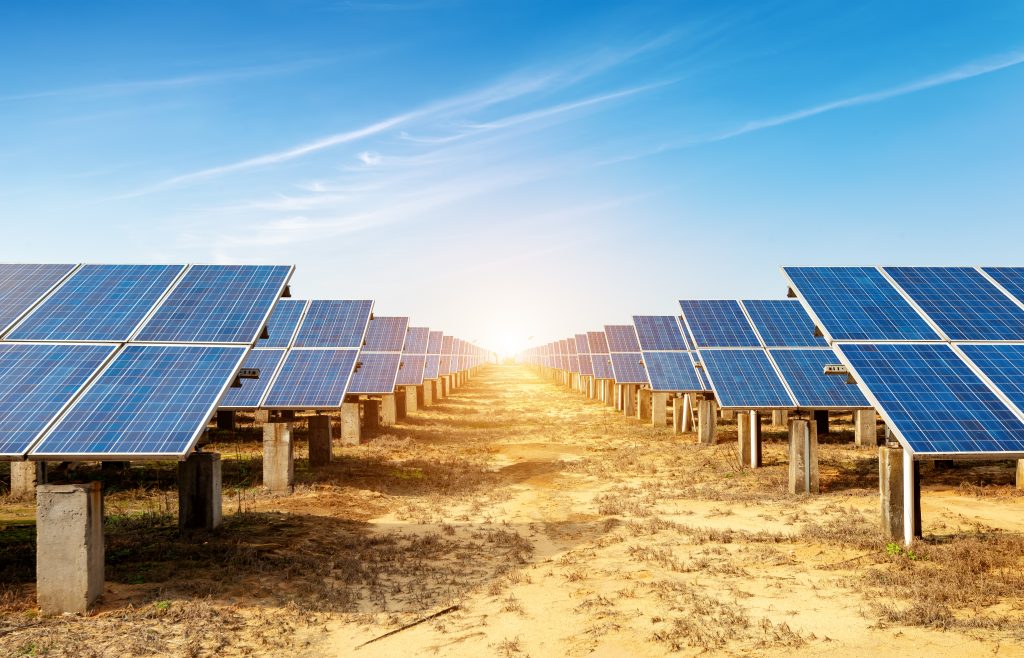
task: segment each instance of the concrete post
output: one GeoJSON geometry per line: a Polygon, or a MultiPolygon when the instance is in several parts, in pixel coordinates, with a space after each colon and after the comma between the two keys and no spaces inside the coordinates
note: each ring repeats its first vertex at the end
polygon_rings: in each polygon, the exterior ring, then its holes
{"type": "Polygon", "coordinates": [[[380,423],[384,426],[394,426],[397,422],[397,406],[396,395],[392,394],[382,395],[380,410],[380,423]]]}
{"type": "Polygon", "coordinates": [[[425,380],[422,388],[423,390],[422,396],[423,406],[428,407],[434,403],[434,386],[435,382],[432,380],[425,380]]]}
{"type": "Polygon", "coordinates": [[[694,416],[697,406],[696,401],[697,399],[695,394],[691,393],[684,393],[684,406],[682,432],[690,432],[695,431],[694,420],[694,416]]]}
{"type": "Polygon", "coordinates": [[[652,392],[650,389],[642,388],[637,391],[636,418],[642,421],[649,419],[651,414],[651,408],[652,392]]]}
{"type": "Polygon", "coordinates": [[[759,468],[762,463],[761,428],[760,423],[760,414],[756,411],[737,414],[738,442],[738,459],[741,467],[759,468]]]}
{"type": "Polygon", "coordinates": [[[790,420],[789,471],[789,492],[793,494],[806,493],[819,494],[819,477],[817,453],[817,430],[815,422],[801,419],[790,420]]]}
{"type": "Polygon", "coordinates": [[[891,444],[879,447],[879,475],[882,531],[887,539],[909,546],[915,537],[921,537],[920,512],[920,489],[917,465],[909,452],[905,452],[901,446],[891,444]]]}
{"type": "Polygon", "coordinates": [[[361,439],[359,406],[358,402],[344,402],[341,408],[341,440],[343,445],[359,445],[361,439]]]}
{"type": "Polygon", "coordinates": [[[363,429],[369,431],[378,431],[381,425],[380,416],[380,401],[374,400],[363,400],[363,429]]]}
{"type": "Polygon", "coordinates": [[[782,409],[776,409],[772,411],[772,427],[783,427],[788,428],[789,419],[788,418],[788,410],[782,409]]]}
{"type": "Polygon", "coordinates": [[[415,413],[418,409],[418,396],[417,387],[413,386],[405,386],[405,414],[415,413]]]}
{"type": "Polygon", "coordinates": [[[294,485],[293,430],[292,422],[280,422],[264,424],[263,459],[263,485],[273,493],[292,493],[294,485]]]}
{"type": "Polygon", "coordinates": [[[10,463],[10,496],[16,500],[28,500],[36,495],[36,486],[40,484],[46,484],[46,462],[14,461],[10,463]]]}
{"type": "Polygon", "coordinates": [[[254,413],[254,422],[257,424],[265,424],[269,422],[269,410],[256,410],[254,413]]]}
{"type": "Polygon", "coordinates": [[[632,417],[636,415],[638,388],[636,385],[623,385],[621,394],[622,410],[624,416],[628,417],[632,417]]]}
{"type": "Polygon", "coordinates": [[[1016,489],[1024,489],[1024,459],[1018,459],[1016,463],[1016,489]]]}
{"type": "Polygon", "coordinates": [[[667,416],[668,394],[664,392],[651,392],[651,422],[656,427],[665,427],[667,420],[667,416]]]}
{"type": "Polygon", "coordinates": [[[855,441],[855,446],[862,447],[868,446],[873,447],[877,446],[877,412],[873,409],[854,410],[855,441]]]}
{"type": "Polygon", "coordinates": [[[605,380],[605,402],[607,406],[614,406],[614,380],[605,380]]]}
{"type": "Polygon", "coordinates": [[[86,484],[64,485],[38,485],[37,491],[36,594],[38,604],[43,615],[58,615],[66,613],[84,614],[103,591],[104,573],[103,499],[100,483],[95,482],[86,484]]]}
{"type": "Polygon", "coordinates": [[[698,442],[703,445],[713,445],[717,443],[716,428],[717,404],[715,400],[711,399],[702,399],[698,401],[698,442]]]}
{"type": "Polygon", "coordinates": [[[735,419],[736,414],[735,410],[729,409],[722,409],[720,412],[720,418],[723,422],[736,420],[735,419]]]}
{"type": "Polygon", "coordinates": [[[447,376],[443,376],[438,379],[439,389],[439,399],[444,399],[448,397],[450,392],[449,389],[449,381],[447,376]]]}
{"type": "Polygon", "coordinates": [[[829,414],[828,410],[817,410],[813,412],[816,425],[817,434],[821,435],[830,433],[829,418],[829,414]]]}
{"type": "Polygon", "coordinates": [[[331,418],[327,415],[317,415],[309,417],[308,424],[308,442],[309,464],[311,468],[323,466],[329,463],[332,459],[332,435],[331,418]]]}
{"type": "Polygon", "coordinates": [[[194,452],[185,461],[178,462],[178,506],[179,516],[178,523],[180,532],[196,529],[210,531],[220,527],[222,523],[222,467],[220,455],[216,453],[194,452]]]}

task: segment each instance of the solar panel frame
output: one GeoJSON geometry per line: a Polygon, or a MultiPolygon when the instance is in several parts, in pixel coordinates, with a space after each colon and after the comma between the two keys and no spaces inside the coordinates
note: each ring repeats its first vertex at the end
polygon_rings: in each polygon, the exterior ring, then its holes
{"type": "Polygon", "coordinates": [[[0,337],[4,335],[38,304],[45,299],[66,280],[68,276],[77,270],[80,266],[75,264],[24,264],[6,263],[0,265],[0,337]]]}

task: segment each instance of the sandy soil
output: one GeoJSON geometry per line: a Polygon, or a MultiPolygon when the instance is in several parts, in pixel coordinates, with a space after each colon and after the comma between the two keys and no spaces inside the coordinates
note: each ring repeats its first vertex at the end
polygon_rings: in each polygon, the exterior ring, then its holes
{"type": "Polygon", "coordinates": [[[431,655],[570,656],[725,655],[1024,655],[1024,500],[1013,487],[1012,465],[956,463],[951,469],[924,468],[923,519],[926,538],[910,552],[886,544],[879,534],[876,451],[853,448],[850,424],[836,423],[820,447],[822,495],[787,496],[785,434],[765,427],[765,468],[752,472],[735,464],[735,426],[723,425],[719,446],[698,448],[693,435],[673,436],[669,428],[653,428],[553,384],[522,366],[488,368],[449,398],[356,447],[338,447],[331,467],[309,471],[300,444],[296,493],[288,497],[269,496],[259,490],[259,445],[251,431],[216,435],[213,447],[225,457],[225,529],[208,536],[176,537],[173,465],[135,465],[126,476],[79,470],[70,477],[107,477],[107,592],[90,618],[39,619],[33,608],[32,506],[5,499],[0,507],[0,655],[431,655]],[[444,614],[386,637],[381,636],[439,612],[444,614]]]}

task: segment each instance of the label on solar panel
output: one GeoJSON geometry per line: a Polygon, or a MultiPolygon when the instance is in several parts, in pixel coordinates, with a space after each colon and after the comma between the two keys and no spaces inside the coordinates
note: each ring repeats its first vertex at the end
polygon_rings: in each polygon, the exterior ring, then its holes
{"type": "Polygon", "coordinates": [[[826,364],[824,367],[824,374],[829,375],[845,375],[849,374],[849,370],[845,365],[839,364],[826,364]]]}

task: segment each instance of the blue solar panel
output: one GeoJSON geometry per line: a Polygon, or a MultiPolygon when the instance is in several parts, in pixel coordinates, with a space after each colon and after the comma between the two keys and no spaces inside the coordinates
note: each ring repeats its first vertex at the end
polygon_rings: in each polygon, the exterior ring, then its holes
{"type": "Polygon", "coordinates": [[[754,347],[760,344],[738,302],[734,300],[679,300],[683,315],[696,347],[754,347]]]}
{"type": "Polygon", "coordinates": [[[587,334],[575,334],[576,349],[578,354],[590,354],[588,339],[587,334]]]}
{"type": "Polygon", "coordinates": [[[437,379],[439,375],[440,360],[441,356],[434,354],[428,354],[426,358],[424,370],[424,379],[430,380],[437,379]]]}
{"type": "Polygon", "coordinates": [[[446,376],[451,374],[451,355],[440,355],[439,360],[439,365],[438,372],[439,376],[446,376]]]}
{"type": "Polygon", "coordinates": [[[291,273],[291,266],[235,266],[201,265],[192,266],[136,337],[138,341],[157,342],[188,342],[253,344],[261,332],[272,308],[280,296],[291,273]]]}
{"type": "Polygon", "coordinates": [[[423,376],[426,356],[422,355],[404,354],[401,359],[401,366],[399,369],[396,381],[396,385],[407,386],[418,386],[423,383],[423,376]]]}
{"type": "Polygon", "coordinates": [[[746,409],[757,408],[786,408],[794,406],[793,402],[764,351],[760,349],[735,349],[731,350],[700,350],[700,357],[719,403],[721,407],[746,409]]]}
{"type": "Polygon", "coordinates": [[[602,330],[601,332],[587,332],[588,342],[588,349],[590,354],[609,354],[609,346],[605,334],[602,330]]]}
{"type": "Polygon", "coordinates": [[[640,347],[634,327],[631,325],[605,325],[605,335],[607,339],[609,348],[609,352],[640,352],[640,347]]]}
{"type": "Polygon", "coordinates": [[[312,300],[297,334],[293,346],[298,347],[315,347],[358,348],[363,344],[364,334],[368,335],[367,325],[373,305],[372,300],[312,300]]]}
{"type": "Polygon", "coordinates": [[[255,368],[260,370],[260,375],[258,379],[241,379],[241,388],[230,388],[220,404],[221,408],[251,409],[259,408],[264,395],[272,380],[275,372],[285,353],[285,349],[259,349],[250,352],[244,362],[243,368],[255,368]]]}
{"type": "Polygon", "coordinates": [[[814,324],[797,299],[781,299],[779,300],[745,300],[741,302],[766,346],[771,347],[827,347],[827,342],[821,336],[814,336],[814,324]]]}
{"type": "Polygon", "coordinates": [[[357,394],[389,394],[393,393],[401,356],[396,353],[364,353],[359,354],[358,359],[359,367],[353,375],[347,392],[357,394]]]}
{"type": "Polygon", "coordinates": [[[679,351],[665,351],[661,352],[644,352],[643,355],[652,391],[658,391],[695,392],[708,390],[706,386],[698,376],[691,357],[687,352],[679,351]]]}
{"type": "Polygon", "coordinates": [[[796,398],[797,406],[803,408],[866,408],[871,406],[855,384],[848,384],[846,376],[828,375],[824,374],[825,365],[841,363],[831,349],[800,349],[798,350],[771,350],[770,354],[796,398]]]}
{"type": "Polygon", "coordinates": [[[116,348],[110,345],[0,343],[0,456],[22,456],[59,412],[98,369],[116,348]]]}
{"type": "Polygon", "coordinates": [[[1024,311],[973,268],[961,267],[897,267],[884,269],[942,330],[951,340],[1024,340],[1024,311]]]}
{"type": "Polygon", "coordinates": [[[450,336],[443,336],[442,341],[442,348],[440,353],[443,355],[448,355],[452,354],[454,339],[454,337],[450,336]]]}
{"type": "Polygon", "coordinates": [[[570,355],[574,355],[578,354],[575,337],[570,337],[564,341],[570,355]]]}
{"type": "Polygon", "coordinates": [[[958,346],[968,357],[996,386],[1002,392],[1020,409],[1024,410],[1024,344],[1000,344],[996,345],[976,344],[965,344],[958,346]]]}
{"type": "Polygon", "coordinates": [[[640,353],[617,352],[610,355],[612,363],[613,379],[620,384],[649,384],[648,376],[640,353]]]}
{"type": "Polygon", "coordinates": [[[573,354],[569,356],[569,371],[573,373],[580,373],[580,360],[578,355],[573,354]]]}
{"type": "Polygon", "coordinates": [[[63,279],[75,266],[70,264],[0,264],[0,335],[4,332],[23,314],[45,295],[49,290],[63,279]]]}
{"type": "Polygon", "coordinates": [[[347,348],[331,349],[290,349],[262,405],[267,408],[304,409],[338,408],[343,402],[357,356],[358,350],[347,348]]]}
{"type": "Polygon", "coordinates": [[[1024,425],[952,349],[948,344],[845,344],[835,347],[849,362],[858,381],[871,392],[887,421],[909,445],[912,451],[919,454],[1024,453],[1024,425]]]}
{"type": "Polygon", "coordinates": [[[438,355],[441,353],[441,348],[443,336],[443,332],[439,331],[430,331],[427,346],[427,354],[438,355]]]}
{"type": "Polygon", "coordinates": [[[293,336],[308,302],[307,300],[281,299],[276,305],[266,325],[269,337],[258,341],[257,346],[262,348],[277,347],[289,347],[293,336]]]}
{"type": "Polygon", "coordinates": [[[8,339],[36,341],[60,340],[73,341],[126,341],[140,323],[153,308],[184,268],[180,265],[85,265],[78,270],[9,334],[8,339]]]}
{"type": "Polygon", "coordinates": [[[609,354],[592,354],[591,359],[594,379],[614,379],[614,375],[609,354]]]}
{"type": "Polygon", "coordinates": [[[423,327],[410,327],[408,333],[405,346],[403,351],[408,354],[426,354],[429,335],[429,328],[423,327]]]}
{"type": "Polygon", "coordinates": [[[589,354],[578,354],[578,365],[580,374],[586,376],[593,376],[593,367],[591,357],[589,354]]]}
{"type": "Polygon", "coordinates": [[[983,271],[994,279],[1019,301],[1024,302],[1024,268],[1016,267],[984,267],[983,271]]]}
{"type": "Polygon", "coordinates": [[[783,269],[790,278],[796,290],[817,318],[823,330],[834,340],[937,340],[938,336],[926,322],[877,269],[868,267],[787,267],[783,269]]]}
{"type": "Polygon", "coordinates": [[[633,316],[634,324],[640,347],[642,351],[677,350],[685,350],[689,348],[679,325],[678,319],[674,316],[633,316]]]}
{"type": "Polygon", "coordinates": [[[409,319],[405,317],[382,317],[378,316],[371,321],[367,330],[364,350],[372,352],[401,352],[405,343],[409,319]]]}
{"type": "Polygon", "coordinates": [[[126,345],[31,452],[34,457],[93,455],[111,458],[179,457],[190,450],[242,362],[247,350],[243,347],[182,345],[169,346],[148,345],[126,345]]]}

